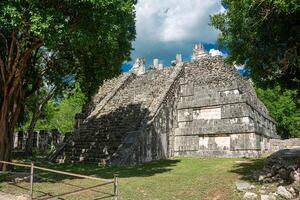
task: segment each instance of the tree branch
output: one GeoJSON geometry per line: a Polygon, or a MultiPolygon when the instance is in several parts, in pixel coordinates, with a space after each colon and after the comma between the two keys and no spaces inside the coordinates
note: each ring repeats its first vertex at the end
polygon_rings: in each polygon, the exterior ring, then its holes
{"type": "Polygon", "coordinates": [[[14,70],[11,74],[8,81],[10,83],[14,77],[15,78],[16,78],[20,76],[24,76],[24,73],[27,67],[28,67],[28,63],[27,62],[33,50],[34,50],[41,47],[43,43],[39,40],[38,40],[33,44],[32,43],[31,47],[27,48],[24,53],[20,61],[15,62],[14,65],[14,70]],[[18,65],[21,67],[17,68],[17,66],[18,65]]]}
{"type": "Polygon", "coordinates": [[[0,61],[1,75],[1,80],[3,83],[2,84],[6,83],[5,82],[5,68],[4,63],[0,55],[0,61]]]}
{"type": "Polygon", "coordinates": [[[29,97],[31,95],[40,88],[41,80],[41,78],[37,78],[35,82],[35,84],[33,84],[33,86],[30,91],[26,92],[25,94],[25,98],[29,97]]]}
{"type": "Polygon", "coordinates": [[[32,59],[31,66],[35,66],[36,64],[38,52],[40,48],[39,46],[35,51],[32,59]]]}
{"type": "Polygon", "coordinates": [[[20,57],[20,49],[18,41],[16,41],[17,50],[16,59],[15,57],[14,61],[11,72],[13,73],[11,74],[14,74],[16,70],[17,65],[20,57]]]}
{"type": "Polygon", "coordinates": [[[14,30],[11,35],[11,43],[9,52],[8,56],[8,60],[7,69],[8,67],[7,71],[10,68],[12,60],[14,50],[14,46],[16,39],[14,30]]]}
{"type": "Polygon", "coordinates": [[[24,53],[24,55],[21,59],[20,61],[22,66],[24,67],[20,69],[20,71],[24,71],[28,66],[29,65],[25,64],[28,60],[33,51],[41,47],[43,43],[41,42],[43,41],[38,40],[32,44],[31,47],[27,48],[24,53]]]}
{"type": "Polygon", "coordinates": [[[9,51],[8,47],[8,43],[6,38],[2,32],[0,30],[0,36],[4,39],[6,50],[6,51],[7,56],[9,51]]]}
{"type": "Polygon", "coordinates": [[[55,91],[57,88],[55,85],[50,91],[44,98],[43,100],[42,98],[41,104],[43,105],[44,104],[52,98],[55,92],[55,91]]]}

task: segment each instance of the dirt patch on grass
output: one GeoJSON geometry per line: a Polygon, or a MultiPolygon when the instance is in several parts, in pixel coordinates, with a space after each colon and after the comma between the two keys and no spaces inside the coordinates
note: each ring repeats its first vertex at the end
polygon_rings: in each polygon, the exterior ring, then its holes
{"type": "Polygon", "coordinates": [[[227,198],[229,195],[223,192],[219,191],[217,192],[211,192],[206,195],[205,194],[204,200],[222,200],[227,199],[227,198]]]}

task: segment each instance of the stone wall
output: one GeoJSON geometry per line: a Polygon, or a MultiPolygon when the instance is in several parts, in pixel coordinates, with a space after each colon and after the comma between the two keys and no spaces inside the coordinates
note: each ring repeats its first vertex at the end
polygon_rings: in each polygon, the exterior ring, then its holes
{"type": "Polygon", "coordinates": [[[292,138],[290,139],[281,140],[279,139],[271,139],[270,138],[269,145],[268,153],[272,153],[282,149],[283,149],[300,148],[300,138],[292,138]]]}
{"type": "Polygon", "coordinates": [[[258,156],[268,149],[268,142],[269,138],[276,137],[275,122],[268,114],[267,110],[257,97],[253,88],[248,81],[240,77],[232,66],[227,66],[221,57],[202,56],[200,60],[196,60],[185,64],[185,76],[181,79],[180,86],[180,96],[177,108],[178,110],[178,127],[175,131],[175,138],[174,149],[175,155],[219,156],[258,156]]]}

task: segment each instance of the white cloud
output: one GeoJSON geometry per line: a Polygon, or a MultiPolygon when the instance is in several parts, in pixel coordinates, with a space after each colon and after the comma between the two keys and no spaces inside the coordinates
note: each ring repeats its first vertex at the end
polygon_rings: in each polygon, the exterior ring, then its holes
{"type": "Polygon", "coordinates": [[[137,36],[136,41],[132,44],[135,49],[132,55],[133,58],[140,57],[152,58],[157,57],[161,58],[164,60],[171,60],[170,56],[179,52],[186,54],[191,52],[192,44],[197,42],[214,43],[216,42],[218,31],[209,26],[209,15],[219,12],[224,12],[224,8],[221,6],[221,2],[218,0],[139,0],[136,6],[136,24],[137,36]]]}
{"type": "Polygon", "coordinates": [[[224,56],[224,54],[220,51],[216,49],[210,49],[209,52],[210,55],[215,56],[224,56]]]}

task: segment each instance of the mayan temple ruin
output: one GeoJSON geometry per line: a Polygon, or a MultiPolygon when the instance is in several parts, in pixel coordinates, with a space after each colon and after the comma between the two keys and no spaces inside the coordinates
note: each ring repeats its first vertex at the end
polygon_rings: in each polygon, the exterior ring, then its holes
{"type": "Polygon", "coordinates": [[[269,149],[269,139],[278,138],[276,134],[275,122],[270,116],[265,106],[257,97],[254,89],[249,81],[240,75],[234,66],[226,64],[221,56],[211,56],[205,52],[202,45],[196,44],[193,48],[193,55],[191,61],[183,62],[179,53],[169,68],[165,67],[155,58],[151,67],[145,68],[145,60],[138,59],[130,71],[110,80],[104,82],[88,107],[83,113],[77,115],[77,127],[75,131],[57,151],[52,159],[62,162],[83,162],[107,165],[131,165],[176,156],[222,156],[227,157],[258,156],[269,149]]]}

